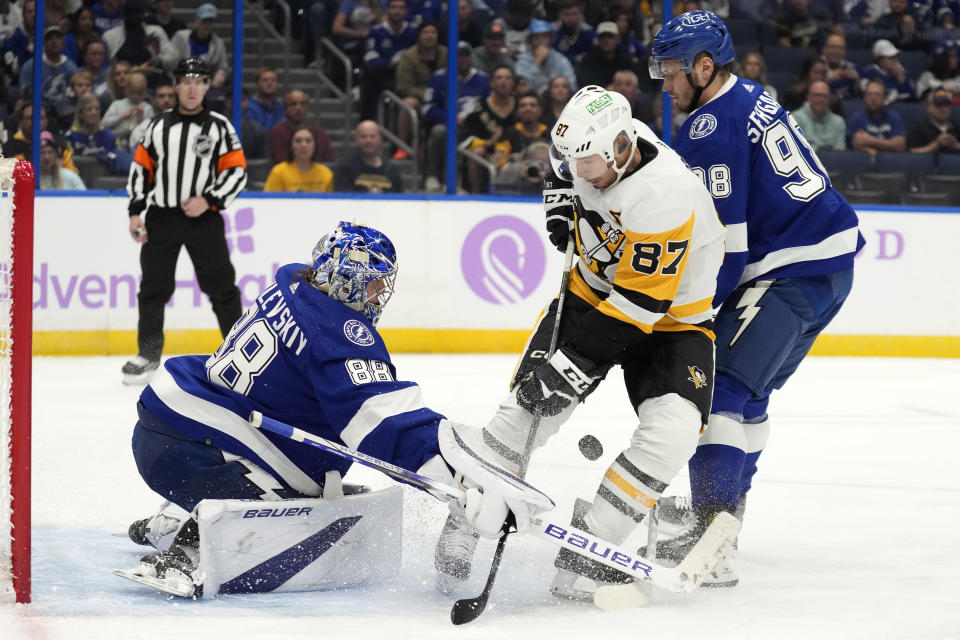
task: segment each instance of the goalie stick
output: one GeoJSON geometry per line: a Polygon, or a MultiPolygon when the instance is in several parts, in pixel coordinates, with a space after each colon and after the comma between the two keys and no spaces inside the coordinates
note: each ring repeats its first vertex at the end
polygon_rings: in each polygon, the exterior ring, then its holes
{"type": "MultiPolygon", "coordinates": [[[[594,535],[567,524],[563,524],[544,518],[533,518],[526,533],[549,543],[589,558],[634,577],[638,583],[645,582],[672,592],[687,593],[696,589],[700,582],[722,556],[724,546],[736,537],[740,524],[731,514],[721,513],[713,521],[702,538],[684,560],[675,568],[665,567],[643,558],[634,550],[612,544],[594,535]]],[[[464,496],[464,490],[437,481],[263,415],[255,410],[249,418],[250,426],[341,456],[382,472],[402,482],[431,491],[436,497],[445,497],[449,500],[461,500],[464,496]]],[[[640,593],[634,584],[616,585],[615,590],[604,592],[608,600],[623,604],[617,608],[629,606],[632,593],[640,593]]],[[[512,516],[508,519],[512,528],[512,516]]]]}

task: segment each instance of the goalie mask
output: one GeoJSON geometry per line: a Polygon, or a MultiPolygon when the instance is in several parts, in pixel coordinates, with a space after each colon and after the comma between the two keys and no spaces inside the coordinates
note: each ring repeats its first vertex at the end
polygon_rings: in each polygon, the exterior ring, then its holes
{"type": "Polygon", "coordinates": [[[397,271],[395,246],[384,234],[372,228],[341,221],[334,231],[321,238],[313,250],[314,285],[332,298],[363,314],[375,325],[383,309],[393,292],[397,271]]]}
{"type": "Polygon", "coordinates": [[[611,186],[617,183],[623,176],[636,148],[637,133],[634,127],[630,104],[622,94],[604,89],[594,84],[579,90],[565,106],[552,131],[551,163],[556,174],[563,179],[571,180],[575,177],[585,180],[592,180],[602,175],[611,167],[616,173],[616,177],[611,186]]]}

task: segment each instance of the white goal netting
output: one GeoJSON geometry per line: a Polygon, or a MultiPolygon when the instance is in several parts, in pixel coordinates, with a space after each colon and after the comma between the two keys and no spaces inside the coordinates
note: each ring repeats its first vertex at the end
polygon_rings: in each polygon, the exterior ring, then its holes
{"type": "Polygon", "coordinates": [[[13,422],[12,418],[13,360],[13,254],[15,173],[16,161],[0,158],[0,601],[12,600],[14,596],[13,575],[13,557],[17,548],[13,543],[13,508],[29,508],[29,504],[13,504],[13,484],[12,477],[14,470],[11,451],[13,422]]]}

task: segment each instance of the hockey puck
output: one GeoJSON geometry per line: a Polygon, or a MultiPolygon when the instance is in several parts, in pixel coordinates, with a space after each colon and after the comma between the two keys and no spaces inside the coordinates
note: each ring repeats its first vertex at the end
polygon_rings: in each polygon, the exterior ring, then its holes
{"type": "Polygon", "coordinates": [[[585,435],[579,440],[578,445],[580,451],[584,457],[591,461],[594,461],[600,458],[603,454],[603,448],[601,443],[594,435],[585,435]]]}

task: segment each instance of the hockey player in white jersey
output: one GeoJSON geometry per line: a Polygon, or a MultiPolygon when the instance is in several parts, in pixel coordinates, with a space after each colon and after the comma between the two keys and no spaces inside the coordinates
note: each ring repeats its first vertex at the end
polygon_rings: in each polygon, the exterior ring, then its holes
{"type": "MultiPolygon", "coordinates": [[[[651,77],[663,80],[663,91],[670,94],[678,108],[691,114],[678,132],[676,150],[707,185],[728,233],[725,259],[718,278],[716,297],[717,370],[710,421],[689,464],[695,524],[686,534],[658,546],[657,557],[676,561],[693,546],[718,511],[742,514],[745,497],[771,429],[766,410],[771,392],[781,387],[797,368],[816,338],[840,309],[852,286],[854,257],[864,244],[855,211],[832,186],[828,175],[794,119],[757,83],[735,76],[730,69],[736,58],[730,34],[722,20],[709,11],[690,11],[667,22],[654,38],[650,60],[651,77]]],[[[729,562],[702,584],[709,586],[734,586],[739,579],[729,562]]]]}
{"type": "MultiPolygon", "coordinates": [[[[633,118],[627,99],[595,85],[577,91],[552,129],[554,176],[548,179],[543,193],[551,229],[551,239],[565,249],[567,241],[575,242],[577,255],[562,313],[557,351],[547,360],[557,301],[548,306],[529,340],[507,396],[483,431],[486,455],[503,467],[518,470],[534,415],[541,416],[535,442],[537,448],[555,433],[614,365],[622,366],[627,394],[639,421],[623,428],[632,433],[631,444],[609,466],[591,502],[577,501],[573,524],[613,543],[621,543],[647,513],[692,452],[709,412],[713,375],[713,299],[716,276],[722,260],[725,233],[710,197],[699,178],[643,124],[633,118]],[[574,212],[574,197],[583,204],[574,212]]],[[[582,597],[600,582],[620,581],[624,575],[562,549],[555,562],[559,571],[550,590],[560,597],[582,597]]],[[[449,520],[436,547],[440,587],[467,576],[474,545],[467,529],[449,520]]]]}
{"type": "MultiPolygon", "coordinates": [[[[220,348],[211,356],[182,356],[168,359],[140,396],[132,449],[139,473],[150,488],[192,516],[184,521],[161,514],[132,524],[129,536],[137,543],[154,545],[161,551],[144,557],[136,568],[118,574],[183,597],[199,596],[204,578],[197,570],[203,520],[196,510],[206,500],[290,501],[326,497],[352,463],[271,432],[257,431],[247,421],[253,411],[449,486],[467,487],[463,505],[453,504],[452,510],[486,536],[497,537],[510,510],[521,529],[531,515],[552,505],[545,495],[502,478],[503,471],[472,457],[462,444],[480,440],[479,429],[454,424],[425,406],[417,384],[400,380],[375,325],[393,291],[397,268],[396,248],[384,234],[370,227],[342,222],[316,244],[311,264],[289,264],[279,268],[275,279],[231,329],[220,348]]],[[[377,522],[377,516],[360,506],[339,532],[308,530],[317,561],[302,562],[309,546],[301,537],[256,559],[243,571],[216,583],[235,592],[272,591],[303,577],[339,538],[358,522],[377,522]]],[[[263,508],[254,503],[240,506],[238,555],[252,556],[253,541],[274,537],[261,526],[291,512],[281,504],[263,508]]],[[[324,501],[294,507],[297,522],[324,510],[324,501]]],[[[321,578],[338,567],[323,567],[321,578]]],[[[381,533],[399,540],[399,531],[381,533]]],[[[355,559],[346,559],[343,566],[356,565],[355,559]]],[[[338,553],[351,553],[347,543],[338,553]]]]}

